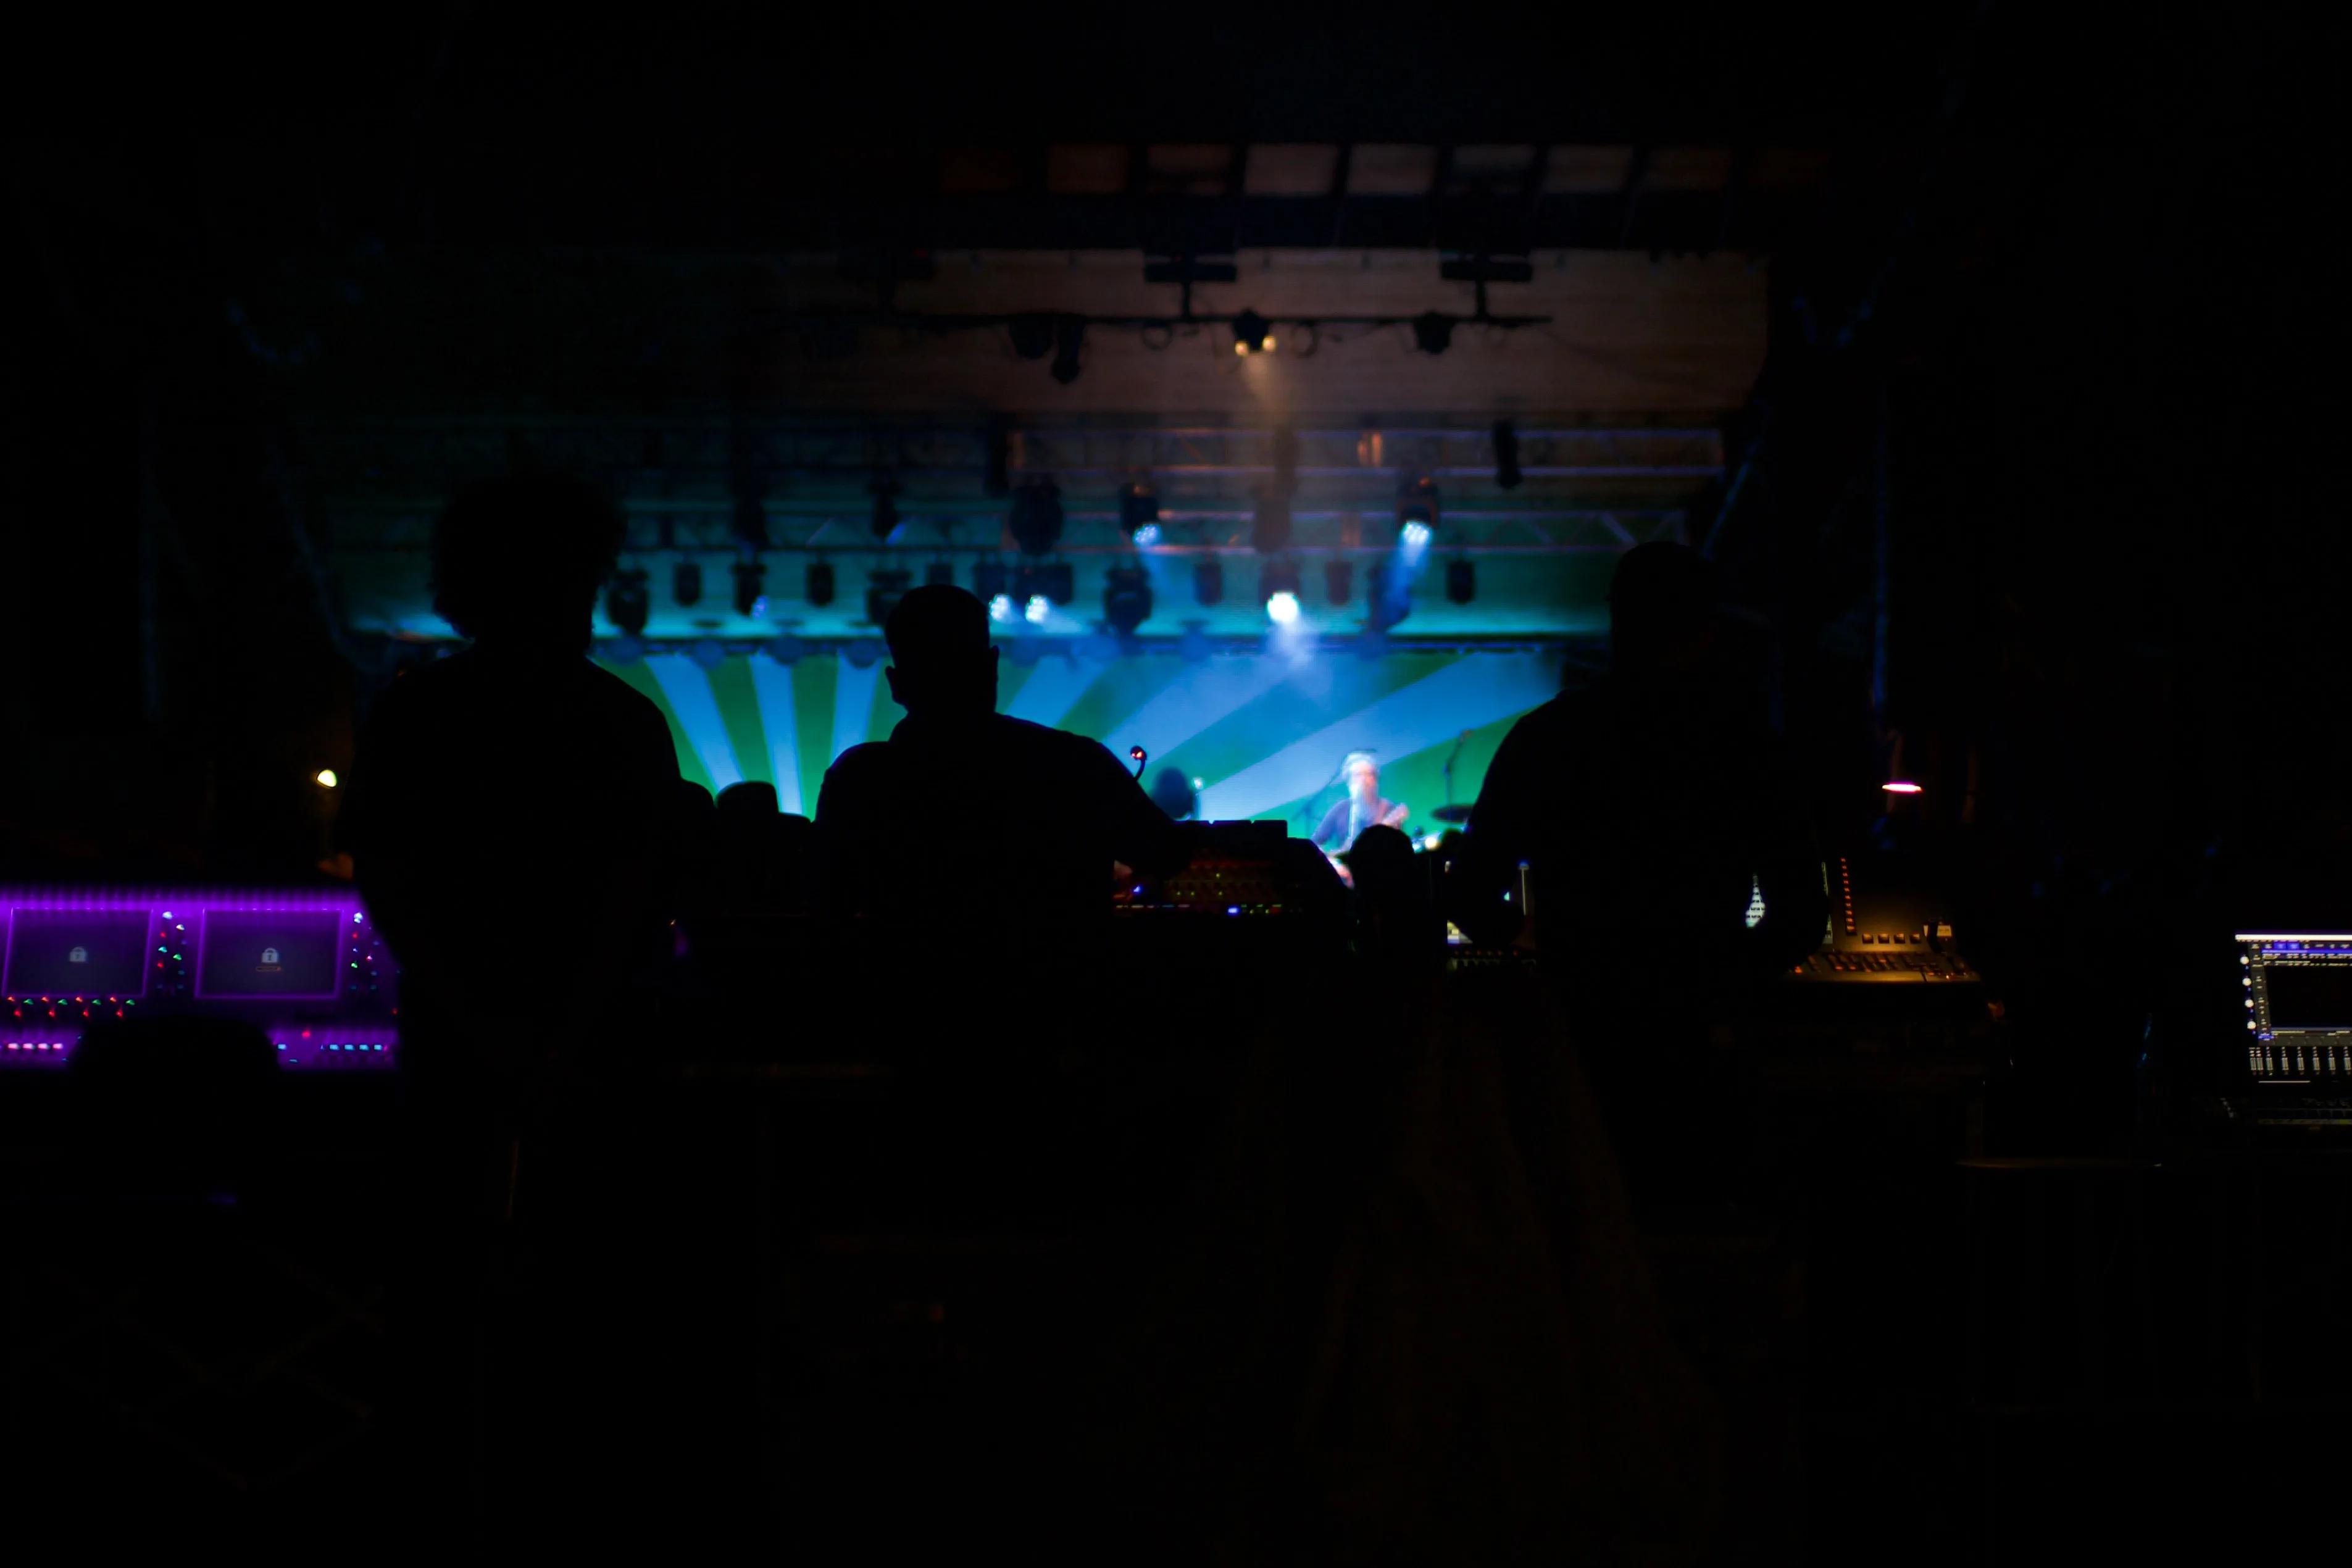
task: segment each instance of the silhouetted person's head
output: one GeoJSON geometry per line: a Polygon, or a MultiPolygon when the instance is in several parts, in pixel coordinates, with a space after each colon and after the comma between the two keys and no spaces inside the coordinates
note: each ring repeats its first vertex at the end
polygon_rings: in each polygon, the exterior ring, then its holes
{"type": "Polygon", "coordinates": [[[723,822],[740,821],[763,823],[772,820],[779,812],[779,797],[774,785],[765,781],[743,780],[728,786],[718,795],[715,808],[718,817],[723,822]]]}
{"type": "Polygon", "coordinates": [[[589,644],[595,595],[613,569],[625,533],[623,514],[605,493],[587,482],[551,474],[520,474],[471,484],[453,498],[436,519],[431,538],[431,580],[435,609],[463,636],[487,645],[584,653],[589,644]]]}
{"type": "Polygon", "coordinates": [[[910,714],[950,716],[994,711],[999,653],[991,643],[987,608],[968,590],[949,584],[927,584],[908,592],[888,616],[884,632],[893,662],[885,671],[893,697],[910,714]]]}
{"type": "Polygon", "coordinates": [[[1688,546],[1663,542],[1639,545],[1620,558],[1609,594],[1612,668],[1627,672],[1688,671],[1700,668],[1715,643],[1718,627],[1718,585],[1713,563],[1688,546]]]}
{"type": "Polygon", "coordinates": [[[1412,887],[1416,870],[1411,840],[1400,829],[1378,824],[1359,833],[1345,858],[1359,891],[1374,898],[1412,887]]]}
{"type": "Polygon", "coordinates": [[[1173,820],[1187,820],[1198,811],[1198,798],[1189,780],[1180,768],[1164,767],[1155,777],[1150,791],[1150,799],[1173,820]]]}

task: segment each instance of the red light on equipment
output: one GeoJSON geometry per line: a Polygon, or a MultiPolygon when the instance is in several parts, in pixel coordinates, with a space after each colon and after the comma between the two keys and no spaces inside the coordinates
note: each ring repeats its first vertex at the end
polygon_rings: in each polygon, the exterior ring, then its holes
{"type": "Polygon", "coordinates": [[[1885,792],[1895,795],[1914,795],[1922,793],[1922,786],[1916,783],[1902,781],[1885,783],[1882,787],[1885,792]]]}

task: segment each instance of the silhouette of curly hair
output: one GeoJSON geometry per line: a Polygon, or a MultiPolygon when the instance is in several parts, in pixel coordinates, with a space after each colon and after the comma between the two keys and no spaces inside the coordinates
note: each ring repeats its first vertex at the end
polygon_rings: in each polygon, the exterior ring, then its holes
{"type": "Polygon", "coordinates": [[[614,568],[625,531],[625,515],[608,494],[593,484],[568,476],[530,471],[478,481],[455,494],[436,520],[431,537],[431,586],[434,608],[463,636],[586,647],[596,594],[614,568]]]}

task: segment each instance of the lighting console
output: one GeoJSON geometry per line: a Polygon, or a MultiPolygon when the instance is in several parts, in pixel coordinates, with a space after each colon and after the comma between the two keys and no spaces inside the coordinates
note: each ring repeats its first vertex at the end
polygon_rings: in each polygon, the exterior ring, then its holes
{"type": "Polygon", "coordinates": [[[394,963],[355,893],[344,889],[225,890],[0,889],[0,1069],[58,1067],[69,1060],[88,1025],[107,1018],[197,1016],[241,1020],[261,1027],[276,1047],[281,1066],[299,1070],[384,1069],[395,1065],[397,996],[394,963]]]}

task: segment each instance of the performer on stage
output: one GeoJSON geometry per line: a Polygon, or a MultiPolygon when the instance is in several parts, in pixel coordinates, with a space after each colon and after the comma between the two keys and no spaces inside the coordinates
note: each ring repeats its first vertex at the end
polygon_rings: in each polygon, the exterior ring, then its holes
{"type": "Polygon", "coordinates": [[[1385,801],[1380,794],[1378,763],[1369,752],[1358,752],[1348,754],[1341,770],[1347,783],[1348,797],[1332,805],[1310,837],[1319,849],[1333,857],[1345,853],[1365,828],[1377,825],[1402,829],[1409,813],[1405,805],[1385,801]]]}

